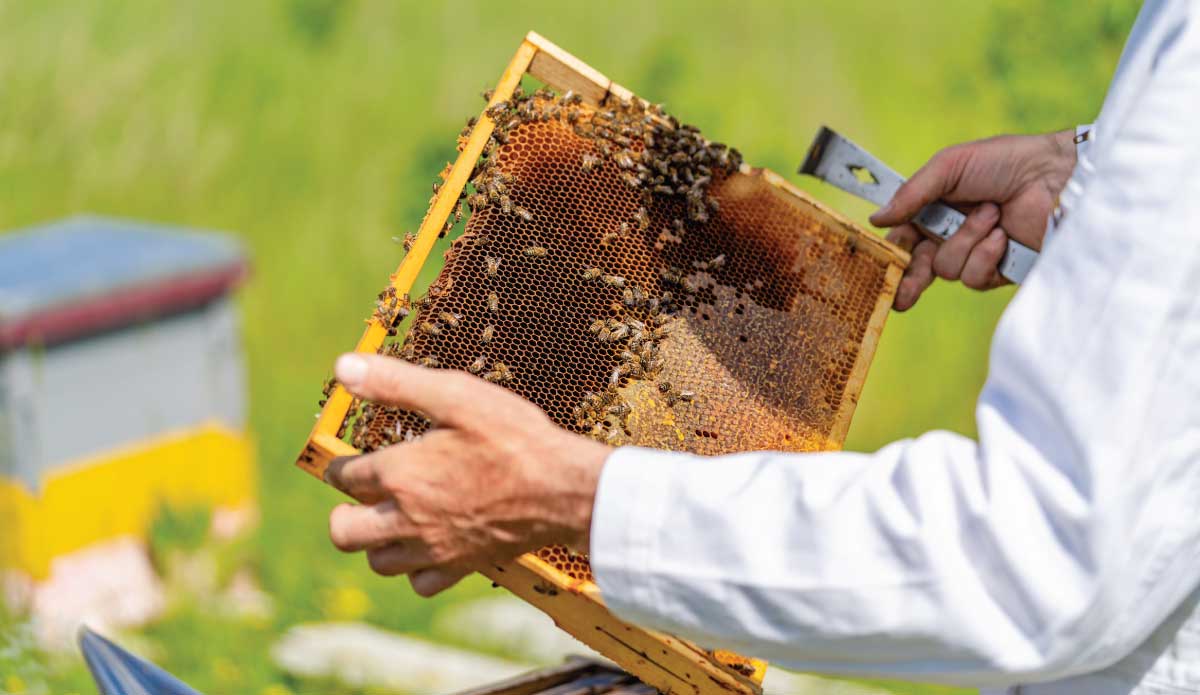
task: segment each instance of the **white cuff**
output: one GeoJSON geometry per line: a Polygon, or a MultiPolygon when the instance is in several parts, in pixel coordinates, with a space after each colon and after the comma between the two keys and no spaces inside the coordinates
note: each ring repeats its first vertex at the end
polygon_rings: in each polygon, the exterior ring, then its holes
{"type": "Polygon", "coordinates": [[[662,525],[672,499],[676,469],[687,462],[689,456],[645,448],[621,447],[610,454],[603,468],[598,486],[591,527],[590,558],[592,571],[607,607],[619,616],[628,618],[659,612],[657,592],[651,569],[658,552],[658,542],[663,532],[662,525]]]}

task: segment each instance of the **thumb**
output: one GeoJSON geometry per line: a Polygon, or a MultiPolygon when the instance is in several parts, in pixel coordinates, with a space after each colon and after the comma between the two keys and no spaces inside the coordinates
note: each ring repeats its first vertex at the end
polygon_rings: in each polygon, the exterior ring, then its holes
{"type": "Polygon", "coordinates": [[[900,187],[888,203],[869,218],[870,222],[877,227],[894,227],[910,220],[925,206],[941,198],[954,189],[957,183],[958,158],[953,150],[947,149],[937,153],[907,181],[900,187]]]}
{"type": "Polygon", "coordinates": [[[439,424],[456,425],[473,414],[477,414],[479,402],[488,402],[488,390],[498,388],[460,371],[428,369],[401,360],[372,354],[346,353],[337,360],[334,371],[339,382],[353,394],[369,401],[421,412],[439,424]]]}

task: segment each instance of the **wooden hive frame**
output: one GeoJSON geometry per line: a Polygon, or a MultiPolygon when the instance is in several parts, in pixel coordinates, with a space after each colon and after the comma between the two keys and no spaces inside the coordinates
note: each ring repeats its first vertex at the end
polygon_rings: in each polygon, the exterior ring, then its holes
{"type": "MultiPolygon", "coordinates": [[[[551,616],[560,627],[666,694],[759,693],[766,663],[719,651],[713,653],[677,638],[620,621],[606,609],[595,583],[574,579],[531,553],[509,563],[488,568],[481,573],[551,616]],[[727,665],[751,666],[753,672],[745,675],[727,665]]],[[[858,248],[887,265],[883,286],[866,331],[846,389],[849,397],[836,417],[830,443],[840,447],[909,255],[826,207],[772,171],[743,166],[743,173],[763,177],[779,195],[793,198],[829,228],[853,240],[858,248]]],[[[636,99],[634,94],[534,32],[528,32],[500,79],[487,106],[509,99],[526,73],[558,91],[573,90],[587,104],[597,107],[610,97],[622,100],[636,99]]],[[[482,112],[466,143],[438,191],[410,249],[389,281],[398,295],[408,294],[456,205],[496,125],[482,112]]],[[[328,396],[296,465],[320,479],[333,458],[362,453],[338,436],[352,406],[353,397],[338,384],[328,396]]],[[[374,313],[354,351],[376,354],[387,338],[388,328],[374,313]]]]}

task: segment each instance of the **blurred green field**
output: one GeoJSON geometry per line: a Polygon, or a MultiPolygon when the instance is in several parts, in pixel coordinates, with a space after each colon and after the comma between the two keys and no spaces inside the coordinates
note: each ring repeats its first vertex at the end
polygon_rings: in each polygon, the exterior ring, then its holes
{"type": "MultiPolygon", "coordinates": [[[[401,256],[391,237],[418,224],[435,174],[454,154],[454,137],[529,29],[535,29],[623,84],[743,151],[748,161],[792,176],[817,125],[829,123],[908,172],[943,145],[1001,132],[1051,130],[1092,120],[1137,4],[1134,0],[1102,0],[1083,7],[1068,0],[729,2],[512,3],[452,1],[433,3],[338,0],[62,2],[0,1],[0,230],[85,211],[228,230],[242,237],[254,258],[254,277],[240,295],[251,383],[251,423],[259,447],[263,524],[244,555],[276,602],[274,617],[259,622],[222,619],[184,601],[144,634],[162,664],[204,692],[285,695],[290,692],[344,692],[335,686],[288,680],[266,656],[273,638],[296,621],[360,617],[389,628],[421,633],[438,607],[492,590],[474,580],[433,601],[418,600],[404,582],[375,578],[359,557],[343,557],[327,543],[326,513],[339,498],[290,465],[310,426],[320,386],[338,352],[352,347],[375,295],[401,256]]],[[[989,334],[1011,291],[981,295],[939,285],[913,311],[890,318],[847,445],[865,450],[937,427],[973,434],[973,403],[985,377],[989,334]]],[[[29,653],[21,668],[23,686],[53,693],[94,691],[80,664],[29,653]]],[[[856,219],[865,220],[870,207],[804,182],[804,187],[856,219]]],[[[894,685],[894,692],[945,692],[931,687],[894,685]]]]}

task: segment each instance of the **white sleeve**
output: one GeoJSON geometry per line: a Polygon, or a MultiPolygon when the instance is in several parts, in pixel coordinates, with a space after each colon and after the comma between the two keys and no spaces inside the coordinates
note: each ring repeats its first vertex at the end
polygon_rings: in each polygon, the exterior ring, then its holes
{"type": "Polygon", "coordinates": [[[1200,181],[1200,131],[1193,123],[1200,106],[1200,29],[1191,21],[1156,60],[1156,71],[1119,122],[1102,121],[1104,140],[1091,152],[1095,167],[1087,186],[998,325],[991,353],[990,375],[977,407],[978,442],[943,431],[892,444],[873,454],[835,453],[807,454],[751,453],[715,458],[628,448],[613,452],[602,475],[592,522],[592,566],[608,606],[626,619],[807,671],[903,677],[983,686],[1045,680],[1101,669],[1131,652],[1200,581],[1200,181]]]}

